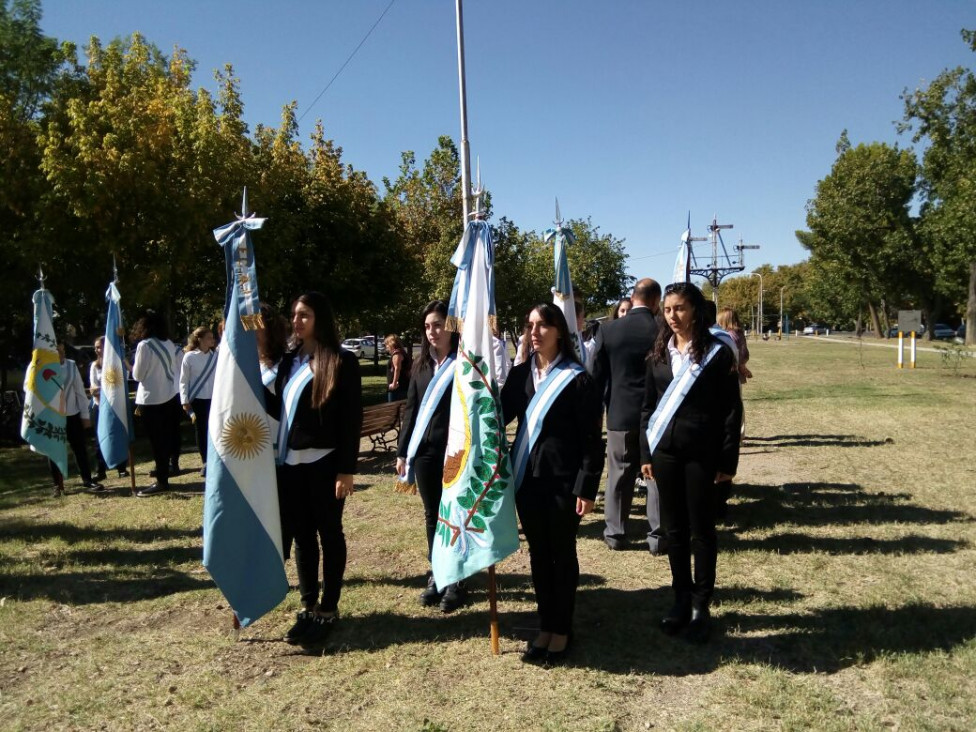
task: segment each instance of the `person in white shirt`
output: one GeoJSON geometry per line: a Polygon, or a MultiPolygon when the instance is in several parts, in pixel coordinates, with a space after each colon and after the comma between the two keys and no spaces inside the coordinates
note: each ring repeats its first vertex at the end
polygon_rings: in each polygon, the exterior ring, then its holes
{"type": "Polygon", "coordinates": [[[185,348],[180,371],[179,384],[180,402],[185,413],[189,415],[194,425],[197,447],[203,465],[201,475],[206,476],[208,427],[209,417],[217,359],[213,332],[205,326],[200,326],[193,331],[185,348]]]}
{"type": "Polygon", "coordinates": [[[497,328],[493,329],[493,349],[495,370],[494,373],[499,390],[503,386],[506,380],[512,366],[511,360],[508,355],[507,344],[504,338],[502,337],[497,328]]]}
{"type": "MultiPolygon", "coordinates": [[[[106,489],[92,478],[90,461],[85,444],[85,430],[91,427],[88,398],[86,394],[80,371],[75,361],[66,358],[63,343],[58,343],[57,348],[61,364],[61,372],[62,384],[65,400],[66,428],[66,439],[75,457],[84,486],[93,492],[101,492],[106,489]]],[[[51,473],[55,486],[55,496],[62,491],[63,477],[54,462],[49,461],[51,473]]]]}
{"type": "Polygon", "coordinates": [[[137,408],[142,417],[150,443],[155,464],[155,483],[137,493],[140,498],[167,490],[171,471],[171,457],[179,448],[175,438],[181,413],[179,402],[177,375],[181,364],[182,350],[170,340],[165,321],[158,313],[150,312],[135,322],[130,333],[130,340],[138,342],[132,369],[133,377],[139,382],[136,397],[137,408]]]}

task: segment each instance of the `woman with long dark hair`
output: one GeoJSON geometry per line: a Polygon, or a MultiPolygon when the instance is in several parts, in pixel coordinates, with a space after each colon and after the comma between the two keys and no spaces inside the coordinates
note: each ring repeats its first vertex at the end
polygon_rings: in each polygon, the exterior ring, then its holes
{"type": "Polygon", "coordinates": [[[202,476],[206,476],[208,427],[210,408],[217,362],[216,343],[213,332],[205,326],[199,326],[192,332],[184,349],[184,355],[180,371],[179,384],[180,401],[183,409],[193,422],[198,451],[203,465],[200,472],[202,476]]]}
{"type": "Polygon", "coordinates": [[[556,664],[563,660],[569,648],[579,575],[579,565],[576,550],[576,535],[582,516],[592,510],[604,464],[601,401],[594,382],[576,356],[564,315],[556,306],[547,303],[535,306],[528,315],[528,337],[532,351],[527,361],[512,368],[501,394],[505,422],[518,418],[519,428],[512,452],[518,515],[529,547],[532,580],[535,591],[540,625],[538,635],[529,642],[522,661],[556,664]]]}
{"type": "Polygon", "coordinates": [[[341,521],[345,501],[353,492],[353,481],[357,466],[362,419],[361,378],[357,357],[341,349],[331,305],[322,293],[310,292],[301,295],[292,306],[292,324],[296,347],[281,358],[269,404],[271,413],[279,406],[278,462],[283,521],[295,545],[295,559],[303,609],[284,639],[291,644],[316,645],[325,640],[336,623],[346,561],[346,544],[341,521]],[[320,596],[319,576],[320,556],[322,569],[322,591],[320,596]]]}
{"type": "Polygon", "coordinates": [[[733,478],[738,464],[741,403],[735,357],[730,348],[710,332],[707,302],[699,289],[691,283],[675,283],[664,289],[663,324],[648,360],[641,432],[642,475],[656,480],[660,496],[661,522],[666,534],[675,604],[661,622],[662,631],[672,635],[685,630],[689,640],[702,643],[709,637],[711,625],[709,607],[715,584],[717,555],[716,512],[716,483],[733,478]]]}
{"type": "MultiPolygon", "coordinates": [[[[430,302],[422,312],[424,335],[418,360],[413,366],[406,398],[406,404],[397,454],[396,471],[401,480],[416,486],[423,503],[429,563],[436,529],[442,489],[442,478],[450,415],[451,388],[460,334],[446,330],[448,307],[446,303],[436,300],[430,302]]],[[[426,589],[419,595],[423,606],[440,605],[442,612],[450,612],[462,605],[465,599],[465,589],[462,583],[453,584],[439,591],[434,582],[432,573],[428,572],[426,589]]]]}
{"type": "Polygon", "coordinates": [[[167,490],[169,476],[178,470],[179,438],[179,422],[182,412],[179,399],[178,382],[183,352],[179,347],[170,340],[166,321],[160,314],[150,311],[136,321],[130,330],[130,341],[137,344],[131,375],[139,382],[136,395],[137,409],[143,420],[150,443],[155,465],[155,482],[137,493],[140,498],[167,490]]]}

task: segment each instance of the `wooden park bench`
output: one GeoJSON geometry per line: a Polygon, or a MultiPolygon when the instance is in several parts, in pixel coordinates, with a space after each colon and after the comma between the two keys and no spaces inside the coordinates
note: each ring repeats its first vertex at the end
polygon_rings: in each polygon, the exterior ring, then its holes
{"type": "Polygon", "coordinates": [[[373,452],[381,447],[385,450],[389,450],[391,446],[395,449],[398,442],[402,418],[406,400],[399,400],[363,407],[363,421],[360,436],[371,438],[373,452]],[[393,433],[392,437],[387,436],[393,433]]]}

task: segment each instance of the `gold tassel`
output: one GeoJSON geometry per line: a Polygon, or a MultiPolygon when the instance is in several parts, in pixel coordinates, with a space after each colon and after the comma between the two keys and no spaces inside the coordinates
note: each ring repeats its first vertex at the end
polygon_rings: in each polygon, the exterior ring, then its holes
{"type": "Polygon", "coordinates": [[[445,322],[445,329],[451,332],[461,332],[463,328],[463,319],[449,314],[445,322]]]}
{"type": "Polygon", "coordinates": [[[498,331],[498,326],[497,315],[489,314],[488,317],[488,325],[493,334],[498,331]]]}
{"type": "Polygon", "coordinates": [[[407,483],[399,480],[395,480],[394,487],[395,492],[406,495],[417,495],[417,486],[413,483],[407,483]]]}
{"type": "Polygon", "coordinates": [[[241,320],[244,330],[248,331],[260,329],[264,329],[263,320],[260,313],[241,316],[241,320]]]}

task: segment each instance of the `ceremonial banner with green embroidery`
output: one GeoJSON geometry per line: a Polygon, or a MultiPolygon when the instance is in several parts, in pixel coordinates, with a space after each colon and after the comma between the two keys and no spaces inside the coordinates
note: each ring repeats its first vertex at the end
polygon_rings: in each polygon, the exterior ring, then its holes
{"type": "Polygon", "coordinates": [[[62,476],[67,477],[67,453],[65,403],[61,366],[53,326],[53,299],[43,286],[33,294],[34,320],[34,331],[32,359],[25,376],[24,389],[25,398],[20,434],[32,450],[48,457],[58,467],[62,476]]]}
{"type": "Polygon", "coordinates": [[[448,322],[457,325],[461,334],[451,395],[451,411],[437,531],[432,552],[432,565],[435,582],[440,589],[465,578],[505,558],[519,547],[512,479],[498,387],[495,376],[491,322],[494,318],[493,249],[489,226],[483,221],[473,221],[468,224],[452,262],[458,268],[448,322]]]}

